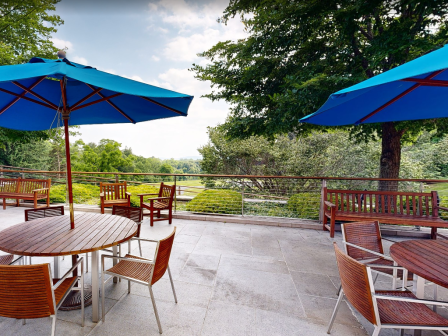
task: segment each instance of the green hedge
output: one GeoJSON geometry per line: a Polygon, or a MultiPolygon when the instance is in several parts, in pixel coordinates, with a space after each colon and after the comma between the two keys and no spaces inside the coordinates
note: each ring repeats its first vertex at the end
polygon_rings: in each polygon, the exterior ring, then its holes
{"type": "MultiPolygon", "coordinates": [[[[72,185],[73,189],[73,193],[74,203],[77,204],[100,205],[100,190],[99,186],[84,184],[75,183],[72,185]]],[[[139,197],[135,195],[142,193],[158,193],[159,189],[158,187],[146,185],[140,185],[138,186],[128,186],[127,189],[132,195],[131,198],[131,205],[138,207],[140,203],[139,197]]],[[[50,192],[50,203],[66,203],[66,185],[52,185],[50,192]]]]}
{"type": "Polygon", "coordinates": [[[319,219],[320,201],[320,194],[314,193],[301,193],[299,194],[295,194],[291,196],[288,200],[287,204],[287,208],[294,213],[294,217],[298,218],[311,219],[319,219]]]}
{"type": "Polygon", "coordinates": [[[205,190],[194,198],[194,199],[187,203],[186,208],[187,211],[196,212],[211,213],[234,214],[241,214],[242,208],[242,198],[241,194],[235,191],[223,190],[205,190]]]}

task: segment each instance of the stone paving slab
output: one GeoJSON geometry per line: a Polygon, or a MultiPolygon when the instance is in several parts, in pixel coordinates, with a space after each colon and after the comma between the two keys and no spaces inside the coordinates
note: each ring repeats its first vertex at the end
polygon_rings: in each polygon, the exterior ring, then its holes
{"type": "MultiPolygon", "coordinates": [[[[253,336],[326,335],[326,327],[335,304],[339,279],[332,245],[333,241],[342,242],[339,233],[334,240],[329,238],[328,232],[287,227],[175,219],[171,226],[165,221],[155,223],[151,228],[147,218],[142,225],[141,237],[164,238],[176,226],[176,236],[170,262],[178,299],[177,305],[174,300],[167,274],[153,287],[164,335],[212,335],[253,336]]],[[[57,334],[66,336],[103,335],[111,336],[132,335],[159,335],[156,322],[147,287],[133,283],[131,293],[127,295],[127,282],[123,281],[115,284],[110,281],[106,286],[106,322],[91,323],[91,307],[86,308],[86,327],[80,328],[80,311],[58,312],[57,334]]],[[[372,332],[371,325],[355,312],[344,302],[335,323],[332,335],[343,336],[362,336],[372,332]]],[[[1,336],[18,335],[48,335],[51,327],[50,319],[28,320],[24,327],[19,320],[0,317],[0,332],[1,336]]],[[[23,208],[11,207],[4,211],[0,210],[0,230],[23,221],[23,208]]],[[[144,256],[149,257],[155,253],[154,244],[144,242],[142,246],[144,256]]],[[[380,277],[377,286],[391,286],[386,277],[380,277]]],[[[62,263],[62,272],[70,267],[70,258],[66,258],[62,263]]],[[[398,335],[398,330],[382,331],[381,336],[398,335]]],[[[53,262],[53,258],[33,258],[33,262],[53,262]]],[[[132,253],[138,254],[138,245],[134,242],[131,247],[132,253]]],[[[441,297],[448,298],[448,291],[440,290],[441,297]]],[[[86,273],[86,282],[90,282],[90,273],[86,273]]],[[[393,243],[385,242],[386,250],[393,243]]],[[[442,313],[448,315],[448,310],[442,309],[442,313]]],[[[437,333],[423,333],[427,336],[437,333]]],[[[127,251],[127,243],[122,250],[127,251]]],[[[403,238],[393,237],[397,241],[403,238]]]]}

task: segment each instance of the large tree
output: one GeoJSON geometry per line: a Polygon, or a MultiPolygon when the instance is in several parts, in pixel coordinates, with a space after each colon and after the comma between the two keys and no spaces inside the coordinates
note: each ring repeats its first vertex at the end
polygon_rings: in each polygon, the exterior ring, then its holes
{"type": "MultiPolygon", "coordinates": [[[[57,47],[56,49],[51,40],[51,35],[57,31],[55,27],[63,23],[62,19],[57,15],[51,14],[55,9],[55,5],[61,0],[5,0],[0,2],[0,66],[4,65],[19,64],[27,61],[32,57],[56,58],[57,47]]],[[[0,128],[0,163],[11,165],[9,161],[10,154],[19,146],[30,143],[42,141],[48,138],[47,133],[42,131],[33,132],[17,131],[0,128]]]]}
{"type": "MultiPolygon", "coordinates": [[[[231,104],[230,114],[225,125],[229,137],[247,137],[253,135],[265,135],[272,137],[276,134],[289,132],[306,135],[318,126],[298,123],[300,118],[317,110],[325,101],[331,93],[381,73],[440,47],[448,40],[447,30],[448,1],[436,0],[329,0],[325,1],[305,0],[231,0],[220,20],[225,23],[236,15],[241,17],[249,34],[247,38],[234,42],[224,40],[200,55],[211,61],[205,65],[192,65],[198,79],[211,82],[214,89],[207,97],[213,100],[225,100],[231,104]]],[[[447,119],[370,124],[349,128],[353,136],[359,140],[367,140],[382,136],[382,149],[380,161],[379,178],[399,178],[401,143],[414,139],[423,130],[436,130],[443,134],[448,128],[447,119]]],[[[397,185],[382,183],[380,189],[397,188],[397,185]]]]}

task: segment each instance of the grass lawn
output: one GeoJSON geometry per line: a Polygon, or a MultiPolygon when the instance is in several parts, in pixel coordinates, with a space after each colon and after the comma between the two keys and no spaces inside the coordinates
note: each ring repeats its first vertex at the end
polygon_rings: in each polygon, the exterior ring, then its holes
{"type": "Polygon", "coordinates": [[[438,191],[439,196],[442,197],[442,196],[444,197],[448,196],[448,183],[438,183],[436,184],[431,184],[426,186],[425,191],[438,191]]]}

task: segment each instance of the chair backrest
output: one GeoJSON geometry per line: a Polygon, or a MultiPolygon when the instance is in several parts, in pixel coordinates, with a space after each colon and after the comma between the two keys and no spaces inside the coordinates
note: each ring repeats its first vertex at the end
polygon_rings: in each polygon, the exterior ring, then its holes
{"type": "Polygon", "coordinates": [[[372,296],[368,272],[366,266],[347,255],[334,242],[334,247],[340,276],[342,289],[349,303],[370,322],[376,325],[376,318],[372,296]]]}
{"type": "MultiPolygon", "coordinates": [[[[370,222],[354,222],[342,224],[343,239],[347,242],[381,254],[384,254],[383,249],[380,230],[378,221],[374,221],[370,222]]],[[[348,245],[346,245],[346,250],[348,255],[357,260],[377,258],[379,257],[373,254],[348,245]]]]}
{"type": "MultiPolygon", "coordinates": [[[[42,179],[25,179],[19,178],[18,181],[19,187],[17,192],[21,193],[32,194],[33,190],[45,188],[50,188],[51,186],[51,179],[44,180],[42,179]]],[[[39,194],[45,194],[46,192],[44,191],[40,191],[39,194]]]]}
{"type": "Polygon", "coordinates": [[[168,267],[171,252],[174,240],[176,230],[175,226],[173,231],[168,237],[164,239],[159,241],[157,250],[157,254],[155,258],[155,263],[153,276],[151,285],[158,281],[165,273],[168,267]]]}
{"type": "Polygon", "coordinates": [[[172,204],[175,192],[175,185],[167,185],[162,182],[161,183],[159,191],[159,197],[169,197],[169,199],[162,200],[158,201],[167,204],[165,205],[171,206],[171,204],[172,204]]]}
{"type": "Polygon", "coordinates": [[[54,206],[50,207],[46,207],[34,209],[26,209],[25,212],[25,221],[28,221],[40,218],[49,217],[60,216],[64,215],[64,206],[54,206]]]}
{"type": "Polygon", "coordinates": [[[48,317],[55,314],[55,311],[49,264],[39,264],[35,265],[0,266],[0,316],[20,319],[48,317]]]}
{"type": "Polygon", "coordinates": [[[100,185],[100,193],[104,193],[104,199],[107,200],[111,200],[126,199],[127,185],[126,181],[122,183],[105,183],[101,182],[100,185]]]}
{"type": "Polygon", "coordinates": [[[136,237],[140,237],[140,233],[141,223],[143,216],[143,212],[142,208],[123,206],[114,205],[112,209],[112,215],[115,215],[124,217],[128,218],[132,220],[138,224],[138,230],[136,236],[136,237]]]}
{"type": "Polygon", "coordinates": [[[18,192],[19,180],[20,179],[4,178],[0,178],[0,192],[18,192]]]}

